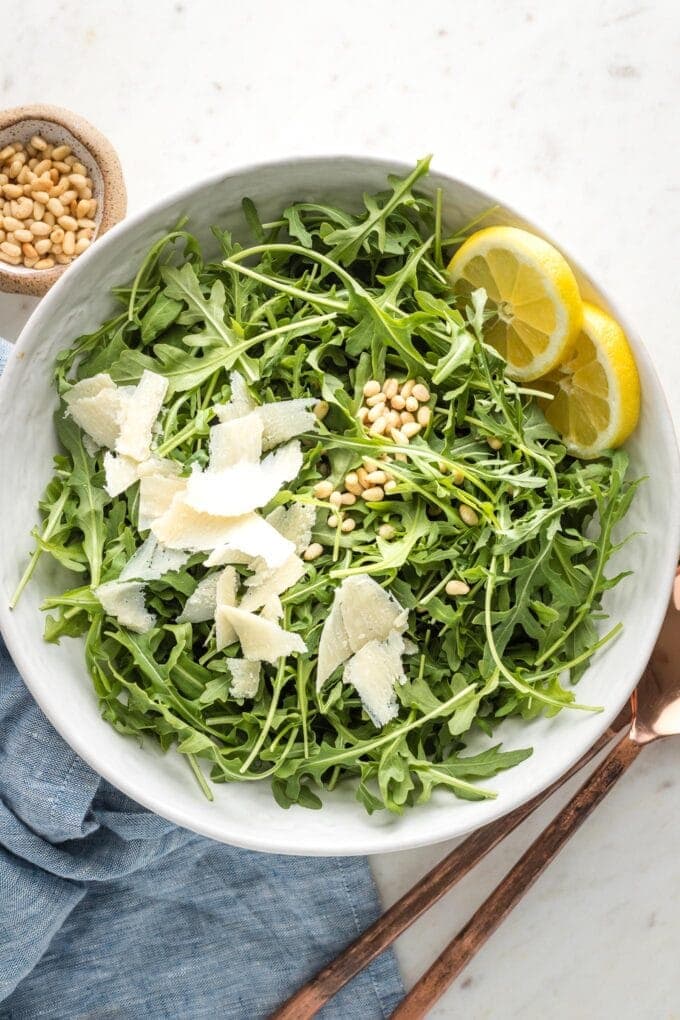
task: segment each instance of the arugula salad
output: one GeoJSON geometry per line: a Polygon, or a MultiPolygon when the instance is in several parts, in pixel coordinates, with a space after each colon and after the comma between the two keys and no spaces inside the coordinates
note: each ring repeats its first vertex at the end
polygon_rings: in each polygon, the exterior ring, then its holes
{"type": "Polygon", "coordinates": [[[79,637],[103,717],[122,734],[150,738],[184,756],[205,796],[212,798],[212,783],[269,780],[277,804],[320,808],[325,791],[350,781],[364,809],[398,812],[427,801],[437,787],[467,800],[494,797],[483,781],[525,760],[532,748],[507,751],[493,737],[503,719],[596,708],[578,703],[573,689],[595,652],[618,633],[620,624],[598,635],[602,594],[621,579],[604,573],[616,545],[612,532],[634,498],[624,450],[608,451],[588,462],[573,456],[540,407],[541,385],[514,378],[491,336],[500,314],[484,287],[453,287],[446,266],[475,225],[448,236],[443,224],[441,194],[429,199],[417,189],[429,168],[425,159],[404,179],[389,178],[385,192],[366,196],[359,214],[328,204],[296,202],[264,224],[251,200],[243,199],[245,229],[239,239],[215,225],[219,256],[209,261],[183,223],[152,246],[132,283],[115,290],[120,311],[58,355],[54,378],[60,401],[55,423],[61,448],[40,504],[41,525],[14,603],[43,555],[53,558],[70,573],[70,586],[45,599],[47,642],[79,637]]]}

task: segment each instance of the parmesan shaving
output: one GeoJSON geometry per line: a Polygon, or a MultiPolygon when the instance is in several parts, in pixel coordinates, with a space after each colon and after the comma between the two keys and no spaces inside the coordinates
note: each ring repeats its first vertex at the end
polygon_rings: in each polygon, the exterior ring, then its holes
{"type": "Polygon", "coordinates": [[[242,649],[244,658],[253,661],[264,661],[274,664],[280,658],[295,652],[307,652],[307,647],[299,635],[284,630],[276,623],[239,608],[231,607],[224,607],[223,612],[235,630],[242,649]]]}
{"type": "Polygon", "coordinates": [[[314,413],[308,409],[316,403],[314,398],[305,398],[292,400],[272,402],[258,407],[255,413],[260,417],[263,426],[262,445],[265,452],[303,433],[311,430],[319,423],[314,413]]]}
{"type": "Polygon", "coordinates": [[[144,596],[144,584],[138,581],[110,581],[94,589],[94,594],[101,604],[107,614],[116,618],[120,625],[136,633],[145,633],[154,627],[156,616],[146,611],[144,596]]]}
{"type": "Polygon", "coordinates": [[[195,471],[187,481],[186,504],[197,511],[221,517],[239,517],[267,504],[276,494],[284,482],[295,478],[302,465],[302,454],[299,443],[293,442],[268,455],[259,463],[238,462],[220,471],[195,471]]]}
{"type": "Polygon", "coordinates": [[[115,446],[117,452],[133,458],[139,462],[149,458],[152,438],[152,430],[162,406],[169,385],[167,378],[145,369],[134,392],[126,401],[119,434],[115,446]]]}
{"type": "Polygon", "coordinates": [[[104,457],[105,483],[105,489],[112,498],[123,492],[138,480],[138,465],[136,461],[124,456],[117,456],[107,451],[104,457]]]}
{"type": "Polygon", "coordinates": [[[227,658],[226,663],[231,674],[232,681],[229,690],[230,696],[237,699],[252,698],[257,695],[260,679],[261,666],[260,662],[241,659],[227,658]]]}
{"type": "Polygon", "coordinates": [[[160,518],[169,511],[176,495],[182,492],[186,486],[186,480],[166,473],[144,474],[140,477],[138,512],[138,527],[140,531],[147,530],[152,526],[153,522],[160,518]]]}
{"type": "Polygon", "coordinates": [[[237,635],[226,610],[235,605],[238,586],[238,576],[233,567],[227,566],[218,576],[216,587],[216,610],[215,614],[216,632],[216,646],[218,651],[236,641],[237,635]]]}
{"type": "Polygon", "coordinates": [[[295,551],[299,555],[308,547],[312,539],[312,531],[316,520],[317,508],[312,505],[300,503],[294,503],[287,508],[280,506],[275,508],[265,519],[287,539],[295,543],[295,551]]]}
{"type": "Polygon", "coordinates": [[[235,370],[230,376],[231,400],[226,404],[215,404],[214,409],[220,422],[227,422],[247,415],[257,407],[249,392],[244,378],[235,370]]]}
{"type": "Polygon", "coordinates": [[[212,427],[209,438],[209,468],[211,472],[219,472],[240,462],[259,463],[262,452],[262,423],[257,414],[252,413],[241,418],[237,418],[212,427]]]}
{"type": "Polygon", "coordinates": [[[296,584],[305,572],[305,564],[296,554],[286,560],[281,566],[273,571],[264,566],[246,580],[245,584],[248,590],[242,599],[240,605],[245,610],[254,611],[264,606],[272,596],[278,596],[296,584]]]}
{"type": "Polygon", "coordinates": [[[406,682],[401,657],[404,650],[404,643],[401,635],[393,631],[385,640],[371,640],[352,656],[346,664],[343,674],[343,682],[352,685],[358,693],[365,710],[376,727],[382,727],[398,715],[398,704],[395,691],[396,683],[402,684],[406,682]]]}
{"type": "Polygon", "coordinates": [[[180,570],[185,564],[189,557],[187,553],[181,551],[166,549],[158,545],[157,540],[151,534],[136,551],[131,558],[125,565],[119,576],[119,581],[126,581],[131,579],[144,580],[156,580],[171,572],[180,570]]]}
{"type": "Polygon", "coordinates": [[[220,574],[212,573],[202,579],[187,600],[182,613],[177,619],[177,623],[198,623],[214,619],[217,607],[217,585],[220,574]]]}

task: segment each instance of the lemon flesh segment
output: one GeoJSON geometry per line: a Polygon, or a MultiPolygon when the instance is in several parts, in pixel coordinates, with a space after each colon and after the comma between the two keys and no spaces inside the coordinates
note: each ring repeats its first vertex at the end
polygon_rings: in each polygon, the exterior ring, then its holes
{"type": "Polygon", "coordinates": [[[455,291],[465,298],[475,289],[485,288],[490,309],[495,313],[485,326],[485,340],[505,358],[509,376],[527,382],[548,373],[568,356],[581,326],[582,304],[576,279],[564,257],[548,242],[520,228],[498,226],[478,231],[466,240],[450,262],[448,272],[455,291]]]}
{"type": "Polygon", "coordinates": [[[636,363],[623,330],[612,317],[589,303],[583,303],[583,325],[568,359],[536,384],[536,388],[552,394],[553,399],[540,402],[548,421],[561,435],[571,453],[585,459],[597,458],[604,450],[617,447],[627,439],[637,425],[640,411],[640,386],[636,363]]]}

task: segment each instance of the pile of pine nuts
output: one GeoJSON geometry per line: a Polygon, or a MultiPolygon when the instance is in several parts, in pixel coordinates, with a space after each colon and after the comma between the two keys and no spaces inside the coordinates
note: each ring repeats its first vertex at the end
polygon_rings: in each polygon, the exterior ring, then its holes
{"type": "Polygon", "coordinates": [[[426,386],[410,378],[401,385],[395,378],[388,378],[382,384],[377,380],[369,380],[363,387],[364,402],[358,411],[358,418],[372,436],[387,435],[398,445],[407,445],[412,438],[429,425],[431,418],[431,410],[429,406],[430,393],[426,386]]]}
{"type": "Polygon", "coordinates": [[[85,166],[73,155],[69,146],[64,144],[54,145],[35,134],[28,143],[15,142],[0,149],[0,261],[10,265],[42,270],[68,264],[90,246],[96,230],[97,199],[93,197],[93,184],[85,166]]]}
{"type": "Polygon", "coordinates": [[[364,457],[360,468],[345,475],[342,489],[335,489],[332,483],[328,480],[321,481],[314,486],[313,493],[316,498],[328,501],[333,509],[327,520],[328,526],[332,528],[340,527],[341,532],[350,533],[356,526],[356,521],[343,511],[347,508],[354,506],[359,498],[367,502],[379,502],[397,489],[397,483],[388,470],[386,461],[378,461],[369,457],[364,457]]]}

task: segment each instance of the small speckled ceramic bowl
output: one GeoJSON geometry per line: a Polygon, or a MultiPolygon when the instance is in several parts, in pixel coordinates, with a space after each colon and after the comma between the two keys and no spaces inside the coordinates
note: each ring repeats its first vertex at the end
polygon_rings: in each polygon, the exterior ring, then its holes
{"type": "MultiPolygon", "coordinates": [[[[15,140],[27,144],[36,133],[49,142],[69,145],[73,153],[86,168],[93,183],[93,196],[98,202],[96,217],[95,240],[122,219],[126,213],[127,197],[121,166],[116,152],[110,143],[95,127],[78,115],[60,107],[39,104],[13,108],[0,113],[0,151],[15,140]]],[[[69,265],[58,265],[48,269],[29,269],[23,266],[14,266],[0,261],[0,291],[40,296],[46,293],[69,265]]]]}

